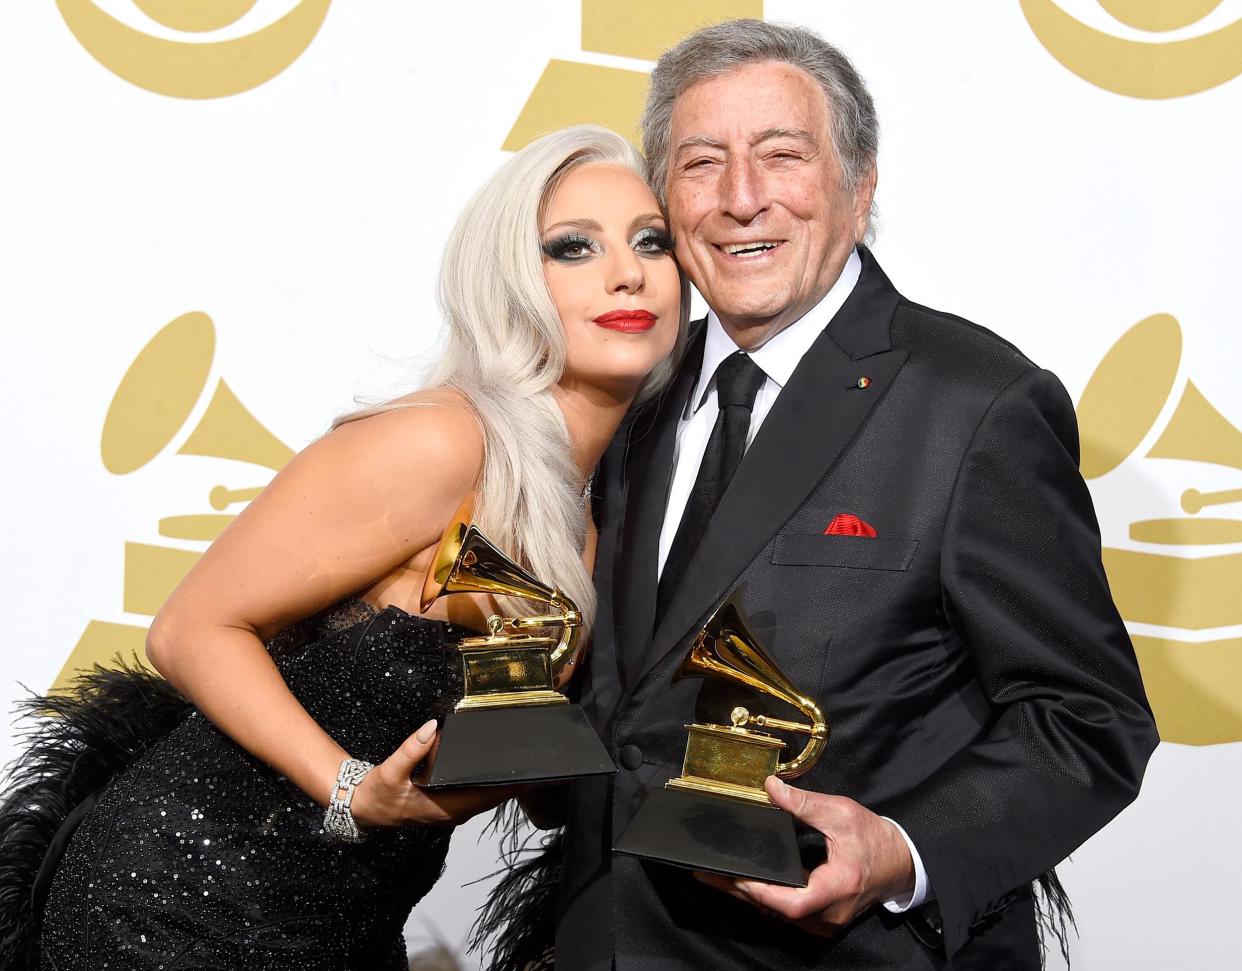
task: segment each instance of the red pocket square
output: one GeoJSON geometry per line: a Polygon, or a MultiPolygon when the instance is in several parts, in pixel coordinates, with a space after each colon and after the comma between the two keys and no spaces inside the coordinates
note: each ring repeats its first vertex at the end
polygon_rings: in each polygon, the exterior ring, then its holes
{"type": "Polygon", "coordinates": [[[877,537],[877,531],[870,524],[851,514],[839,513],[833,518],[824,531],[824,535],[840,535],[866,537],[873,538],[877,537]]]}

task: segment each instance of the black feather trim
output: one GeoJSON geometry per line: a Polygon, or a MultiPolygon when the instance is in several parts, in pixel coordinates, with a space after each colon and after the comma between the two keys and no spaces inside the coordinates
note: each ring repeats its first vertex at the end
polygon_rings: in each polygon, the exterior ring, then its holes
{"type": "Polygon", "coordinates": [[[1036,878],[1033,896],[1040,942],[1041,967],[1044,967],[1049,937],[1056,939],[1067,969],[1070,965],[1069,936],[1071,928],[1077,935],[1077,927],[1069,897],[1054,869],[1050,869],[1036,878]]]}
{"type": "Polygon", "coordinates": [[[484,879],[499,877],[471,930],[469,951],[488,953],[486,971],[542,971],[553,968],[557,904],[563,864],[563,830],[545,832],[531,829],[515,801],[498,808],[488,832],[500,832],[501,860],[505,868],[484,879]]]}
{"type": "Polygon", "coordinates": [[[192,705],[164,680],[140,665],[135,657],[130,663],[117,656],[111,669],[98,666],[77,676],[66,692],[26,698],[16,705],[19,722],[27,723],[18,733],[27,747],[7,769],[8,788],[0,799],[0,967],[20,971],[37,969],[38,914],[32,908],[32,888],[58,830],[75,807],[100,790],[189,714],[192,705]]]}
{"type": "MultiPolygon", "coordinates": [[[[469,952],[486,952],[491,942],[490,962],[486,964],[487,971],[542,971],[553,968],[557,902],[563,867],[563,829],[550,832],[530,831],[516,802],[510,802],[499,807],[486,833],[499,835],[504,869],[484,879],[500,876],[471,929],[469,952]]],[[[1043,968],[1050,937],[1056,941],[1067,968],[1071,965],[1069,950],[1070,931],[1078,932],[1071,902],[1054,868],[1040,875],[1032,886],[1043,968]]]]}

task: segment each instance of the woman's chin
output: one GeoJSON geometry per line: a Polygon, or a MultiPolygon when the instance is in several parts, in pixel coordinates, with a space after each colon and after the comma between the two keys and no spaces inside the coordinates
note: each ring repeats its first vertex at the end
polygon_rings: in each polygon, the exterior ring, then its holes
{"type": "Polygon", "coordinates": [[[633,398],[644,381],[657,364],[652,363],[650,367],[644,366],[631,369],[581,373],[567,372],[559,383],[563,390],[607,398],[626,403],[633,398]]]}

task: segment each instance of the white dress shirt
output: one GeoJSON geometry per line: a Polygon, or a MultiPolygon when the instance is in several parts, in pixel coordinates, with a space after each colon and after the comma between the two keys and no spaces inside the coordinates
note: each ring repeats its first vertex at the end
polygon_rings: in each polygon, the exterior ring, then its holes
{"type": "MultiPolygon", "coordinates": [[[[707,315],[704,353],[699,377],[687,402],[677,429],[673,473],[659,542],[658,569],[662,572],[691,492],[719,411],[715,386],[715,375],[720,363],[740,349],[728,335],[714,312],[707,315]]],[[[836,314],[855,287],[861,273],[861,261],[856,251],[851,253],[836,282],[817,305],[748,355],[767,377],[755,397],[746,444],[749,447],[776,399],[804,355],[836,314]]],[[[883,905],[889,910],[898,914],[931,898],[928,879],[919,854],[902,827],[891,819],[905,840],[913,858],[916,879],[913,893],[909,900],[890,900],[883,905]]]]}

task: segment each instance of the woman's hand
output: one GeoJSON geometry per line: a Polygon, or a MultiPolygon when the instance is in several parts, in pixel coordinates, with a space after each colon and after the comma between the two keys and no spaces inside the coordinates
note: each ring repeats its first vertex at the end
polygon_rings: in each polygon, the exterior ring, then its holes
{"type": "Polygon", "coordinates": [[[391,756],[368,773],[355,790],[351,810],[355,822],[361,826],[401,826],[417,824],[456,825],[513,797],[521,787],[503,786],[457,789],[440,792],[424,790],[410,781],[414,771],[435,748],[437,724],[434,718],[418,729],[391,756]]]}

